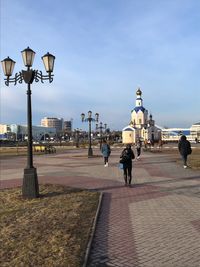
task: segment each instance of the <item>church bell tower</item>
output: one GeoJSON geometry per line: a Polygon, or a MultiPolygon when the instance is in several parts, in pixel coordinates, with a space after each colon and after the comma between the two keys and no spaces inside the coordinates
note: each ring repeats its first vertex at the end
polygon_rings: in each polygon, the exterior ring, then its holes
{"type": "Polygon", "coordinates": [[[130,124],[132,127],[139,128],[147,127],[148,112],[143,106],[142,92],[140,88],[138,88],[136,92],[136,105],[134,109],[132,110],[131,115],[131,120],[130,124]]]}

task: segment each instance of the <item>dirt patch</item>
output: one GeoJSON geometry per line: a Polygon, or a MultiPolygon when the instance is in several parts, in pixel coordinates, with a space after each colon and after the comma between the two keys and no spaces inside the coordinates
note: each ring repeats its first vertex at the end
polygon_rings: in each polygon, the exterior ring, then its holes
{"type": "Polygon", "coordinates": [[[99,197],[99,193],[84,190],[74,189],[62,186],[54,185],[40,185],[40,191],[41,197],[36,199],[28,200],[21,199],[21,188],[0,190],[0,239],[3,246],[0,250],[0,266],[4,267],[28,266],[64,266],[77,267],[82,265],[89,236],[98,205],[99,197]]]}
{"type": "MultiPolygon", "coordinates": [[[[188,156],[188,165],[193,169],[200,169],[200,148],[197,148],[192,150],[192,154],[188,156]]],[[[172,155],[173,158],[177,160],[178,163],[182,164],[181,156],[180,155],[178,149],[174,150],[163,150],[163,154],[164,153],[172,155]]]]}

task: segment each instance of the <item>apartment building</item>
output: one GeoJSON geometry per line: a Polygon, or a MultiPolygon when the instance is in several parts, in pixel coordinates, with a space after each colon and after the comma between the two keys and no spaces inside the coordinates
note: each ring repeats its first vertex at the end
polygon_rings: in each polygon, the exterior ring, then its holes
{"type": "Polygon", "coordinates": [[[63,129],[63,119],[61,118],[48,117],[44,117],[41,121],[41,126],[48,127],[50,127],[55,128],[57,133],[62,131],[63,129]]]}

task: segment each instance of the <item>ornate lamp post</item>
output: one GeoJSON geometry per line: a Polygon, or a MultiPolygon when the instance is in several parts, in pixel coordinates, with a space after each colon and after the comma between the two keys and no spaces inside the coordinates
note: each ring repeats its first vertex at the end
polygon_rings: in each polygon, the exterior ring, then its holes
{"type": "Polygon", "coordinates": [[[27,68],[26,70],[23,70],[15,74],[13,78],[11,77],[14,69],[15,61],[14,61],[8,57],[1,61],[3,70],[6,77],[5,81],[6,87],[11,83],[17,84],[17,82],[21,83],[24,81],[27,85],[27,130],[28,134],[27,153],[27,165],[24,171],[23,183],[22,190],[22,196],[26,198],[35,198],[39,196],[39,188],[36,168],[33,165],[32,142],[32,119],[31,96],[31,85],[33,81],[37,82],[41,81],[42,83],[46,80],[49,80],[50,84],[53,80],[53,77],[52,72],[53,72],[55,56],[48,53],[43,56],[42,58],[46,71],[49,75],[43,75],[41,71],[31,69],[35,55],[34,51],[28,47],[22,51],[21,51],[24,64],[27,68]]]}
{"type": "Polygon", "coordinates": [[[88,157],[94,156],[93,155],[93,153],[91,145],[91,122],[95,122],[96,120],[98,123],[99,115],[98,113],[95,114],[95,118],[92,118],[92,111],[88,111],[88,118],[85,118],[85,114],[83,113],[81,114],[82,122],[89,122],[89,144],[88,153],[88,157]]]}
{"type": "Polygon", "coordinates": [[[103,130],[104,128],[106,131],[107,127],[107,125],[105,122],[104,126],[102,126],[103,124],[101,121],[99,125],[100,125],[99,127],[97,123],[96,126],[96,130],[99,130],[100,136],[100,150],[102,146],[102,142],[103,130]]]}

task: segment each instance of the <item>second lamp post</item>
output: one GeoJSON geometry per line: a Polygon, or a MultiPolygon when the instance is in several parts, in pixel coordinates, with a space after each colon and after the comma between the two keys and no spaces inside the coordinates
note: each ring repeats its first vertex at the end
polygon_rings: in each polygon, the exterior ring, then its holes
{"type": "Polygon", "coordinates": [[[103,129],[107,130],[105,129],[107,129],[107,125],[105,122],[104,127],[102,121],[101,123],[100,121],[100,125],[99,127],[97,123],[96,126],[96,130],[99,130],[100,138],[100,150],[102,146],[103,133],[103,129]]]}
{"type": "Polygon", "coordinates": [[[88,111],[88,118],[85,118],[85,114],[83,112],[81,115],[82,122],[84,122],[84,121],[89,123],[89,134],[88,132],[89,142],[88,153],[88,157],[94,156],[93,155],[93,153],[91,145],[92,141],[91,143],[91,122],[95,122],[96,120],[98,123],[99,115],[98,113],[95,114],[95,118],[92,118],[92,111],[88,111]]]}

